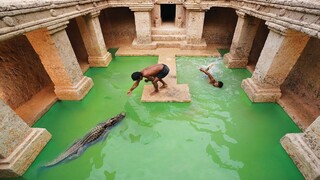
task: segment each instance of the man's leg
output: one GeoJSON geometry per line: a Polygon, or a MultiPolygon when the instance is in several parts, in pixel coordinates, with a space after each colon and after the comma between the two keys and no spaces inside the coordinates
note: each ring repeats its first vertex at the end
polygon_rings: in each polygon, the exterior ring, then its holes
{"type": "Polygon", "coordinates": [[[161,79],[158,80],[163,84],[160,88],[161,89],[166,88],[168,85],[161,79]]]}
{"type": "Polygon", "coordinates": [[[158,88],[158,84],[156,83],[160,80],[158,79],[160,78],[156,77],[155,78],[152,82],[153,85],[155,90],[149,95],[153,95],[159,92],[158,88]]]}

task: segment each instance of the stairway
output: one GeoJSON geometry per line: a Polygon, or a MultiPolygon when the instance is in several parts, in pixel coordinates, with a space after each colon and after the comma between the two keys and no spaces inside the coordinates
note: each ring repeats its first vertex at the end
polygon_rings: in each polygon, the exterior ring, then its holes
{"type": "Polygon", "coordinates": [[[162,23],[161,26],[157,27],[152,27],[151,34],[152,42],[154,45],[155,43],[157,48],[170,48],[191,49],[206,49],[206,44],[205,42],[200,44],[194,45],[187,44],[186,39],[186,28],[179,28],[174,25],[174,23],[162,23]]]}

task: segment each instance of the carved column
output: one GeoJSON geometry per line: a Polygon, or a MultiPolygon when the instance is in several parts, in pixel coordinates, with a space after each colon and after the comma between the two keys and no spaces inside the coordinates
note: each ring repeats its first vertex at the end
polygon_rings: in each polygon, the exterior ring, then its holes
{"type": "Polygon", "coordinates": [[[281,139],[281,143],[283,147],[292,159],[306,179],[320,179],[320,115],[306,130],[304,133],[293,133],[287,134],[281,139]]]}
{"type": "Polygon", "coordinates": [[[55,86],[55,92],[57,96],[60,100],[79,100],[83,98],[89,91],[92,87],[93,83],[92,79],[83,75],[65,30],[67,22],[66,22],[48,27],[48,29],[41,29],[30,32],[26,34],[27,37],[34,49],[38,54],[43,65],[55,86]]]}
{"type": "Polygon", "coordinates": [[[250,53],[253,42],[254,39],[259,26],[260,19],[258,19],[254,17],[250,17],[244,13],[240,11],[236,11],[237,15],[238,15],[238,19],[231,46],[230,51],[229,53],[224,56],[224,62],[228,68],[245,68],[248,62],[249,53],[250,53]]]}
{"type": "Polygon", "coordinates": [[[279,99],[281,95],[280,86],[284,81],[305,47],[309,39],[309,37],[305,34],[291,30],[276,24],[267,22],[270,31],[256,66],[256,68],[251,78],[245,79],[242,83],[242,87],[253,102],[275,102],[279,99]]]}
{"type": "Polygon", "coordinates": [[[51,134],[45,129],[41,128],[30,128],[13,110],[0,99],[0,178],[5,178],[22,176],[32,163],[39,154],[40,152],[51,138],[51,134]]]}
{"type": "Polygon", "coordinates": [[[136,32],[136,36],[137,36],[134,40],[132,44],[133,47],[139,49],[152,49],[156,48],[156,44],[152,44],[151,31],[152,26],[151,15],[151,8],[133,7],[129,8],[133,11],[134,11],[135,24],[136,32]]]}
{"type": "Polygon", "coordinates": [[[108,65],[112,59],[112,55],[108,52],[106,47],[102,32],[98,16],[99,16],[100,12],[101,11],[93,13],[92,13],[86,16],[81,16],[76,18],[77,23],[79,27],[80,32],[89,57],[88,58],[89,63],[91,67],[104,67],[108,66],[108,65]]]}

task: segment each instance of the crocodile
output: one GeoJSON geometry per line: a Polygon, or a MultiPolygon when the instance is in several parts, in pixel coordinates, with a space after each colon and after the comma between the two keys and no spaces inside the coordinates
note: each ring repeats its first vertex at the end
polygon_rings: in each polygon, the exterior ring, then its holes
{"type": "Polygon", "coordinates": [[[85,135],[82,139],[80,139],[73,144],[70,148],[60,155],[56,159],[49,163],[44,166],[46,167],[50,167],[55,165],[61,162],[74,155],[79,155],[85,148],[94,143],[107,132],[110,128],[116,124],[124,118],[126,114],[123,112],[119,114],[98,124],[97,126],[90,130],[90,132],[85,135]]]}

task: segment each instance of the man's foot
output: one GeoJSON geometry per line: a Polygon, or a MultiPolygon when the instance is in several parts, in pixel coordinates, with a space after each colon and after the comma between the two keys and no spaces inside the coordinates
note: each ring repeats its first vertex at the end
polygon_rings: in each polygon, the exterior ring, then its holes
{"type": "Polygon", "coordinates": [[[169,87],[167,86],[169,85],[165,84],[161,86],[160,89],[163,89],[169,87]]]}
{"type": "Polygon", "coordinates": [[[149,94],[152,96],[159,92],[160,91],[153,91],[153,92],[149,94]]]}
{"type": "Polygon", "coordinates": [[[203,72],[205,72],[204,68],[200,68],[199,70],[203,72]]]}

